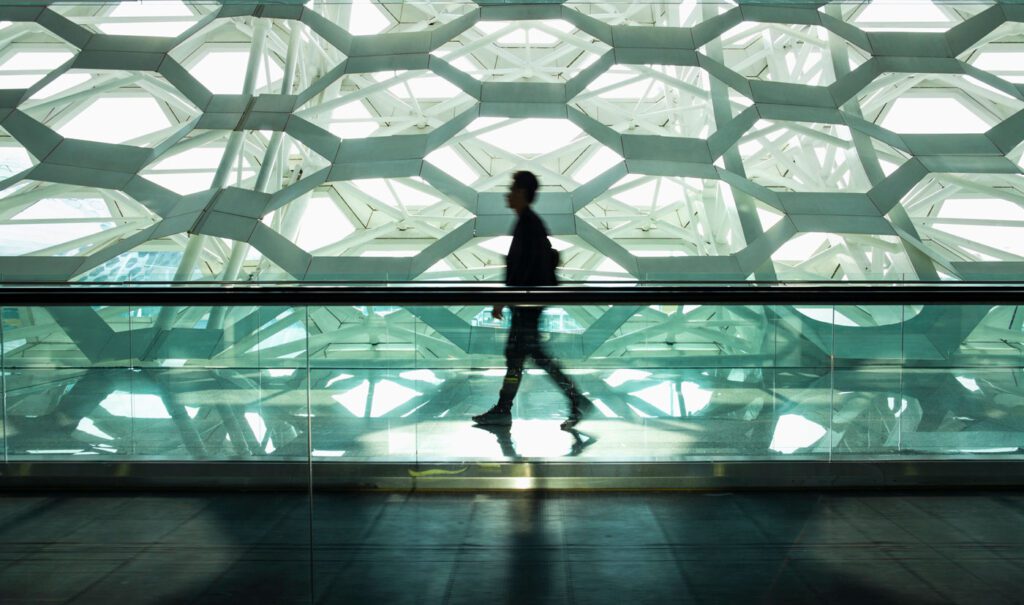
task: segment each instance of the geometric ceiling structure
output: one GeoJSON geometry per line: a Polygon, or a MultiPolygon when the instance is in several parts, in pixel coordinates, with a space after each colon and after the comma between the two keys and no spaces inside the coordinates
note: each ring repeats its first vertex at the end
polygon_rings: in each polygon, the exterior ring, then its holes
{"type": "Polygon", "coordinates": [[[492,280],[500,277],[513,218],[502,197],[514,169],[531,169],[543,183],[537,206],[562,254],[562,280],[920,280],[1015,279],[1024,267],[1024,67],[1024,6],[1007,2],[712,2],[396,2],[311,2],[306,4],[170,3],[59,3],[0,7],[0,280],[96,281],[143,280],[492,280]]]}

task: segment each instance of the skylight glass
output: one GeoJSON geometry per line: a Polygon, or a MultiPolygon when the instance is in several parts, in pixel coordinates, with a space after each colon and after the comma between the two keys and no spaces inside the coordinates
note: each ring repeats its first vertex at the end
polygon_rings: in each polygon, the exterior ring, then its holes
{"type": "Polygon", "coordinates": [[[115,35],[168,37],[178,36],[198,21],[198,17],[182,1],[162,0],[156,2],[121,2],[110,11],[109,16],[96,26],[103,33],[115,35]]]}
{"type": "Polygon", "coordinates": [[[48,73],[74,56],[69,50],[33,50],[15,51],[6,55],[0,62],[0,89],[15,89],[28,88],[43,78],[48,73]]]}
{"type": "Polygon", "coordinates": [[[531,118],[520,120],[506,120],[498,118],[479,118],[468,126],[467,131],[475,133],[476,138],[493,146],[527,158],[545,154],[569,145],[584,134],[580,128],[568,120],[537,118],[531,118]]]}
{"type": "Polygon", "coordinates": [[[73,119],[58,127],[57,132],[65,137],[108,143],[125,143],[167,128],[171,123],[155,98],[141,95],[135,96],[104,97],[95,100],[82,109],[73,119]]]}
{"type": "Polygon", "coordinates": [[[69,246],[50,251],[49,254],[58,255],[70,255],[90,246],[89,236],[101,233],[106,229],[112,228],[114,224],[110,222],[98,222],[92,221],[51,223],[41,230],[37,221],[29,221],[21,225],[13,220],[5,224],[0,224],[0,256],[18,256],[46,251],[52,248],[57,248],[62,244],[73,243],[69,246]]]}
{"type": "Polygon", "coordinates": [[[852,22],[864,31],[903,31],[907,30],[922,31],[944,31],[956,22],[929,0],[873,0],[857,13],[852,22]]]}
{"type": "MultiPolygon", "coordinates": [[[[211,50],[189,68],[189,73],[214,94],[242,94],[249,54],[248,50],[211,50]]],[[[262,89],[274,82],[279,81],[283,73],[281,66],[274,60],[259,62],[255,85],[256,89],[262,89]]]]}
{"type": "Polygon", "coordinates": [[[954,98],[916,97],[903,97],[896,100],[879,124],[896,132],[912,134],[935,134],[952,132],[977,133],[986,131],[992,126],[960,101],[954,98]]]}
{"type": "Polygon", "coordinates": [[[369,0],[352,0],[348,5],[349,16],[346,28],[350,33],[357,35],[369,35],[381,33],[389,28],[391,21],[381,7],[369,0]]]}
{"type": "Polygon", "coordinates": [[[327,245],[340,241],[353,232],[354,229],[350,221],[340,209],[336,201],[329,194],[321,193],[311,197],[304,204],[301,224],[295,240],[297,245],[308,251],[313,252],[327,245]]]}
{"type": "Polygon", "coordinates": [[[482,81],[525,81],[564,82],[593,63],[609,47],[562,19],[549,20],[505,21],[479,21],[470,29],[433,52],[459,69],[482,81]]]}
{"type": "MultiPolygon", "coordinates": [[[[142,176],[179,194],[190,194],[210,188],[224,152],[224,145],[221,143],[189,148],[179,152],[172,151],[164,158],[151,165],[142,172],[142,176]]],[[[239,166],[234,166],[227,181],[232,184],[243,184],[256,176],[256,172],[250,162],[245,161],[239,166]]]]}

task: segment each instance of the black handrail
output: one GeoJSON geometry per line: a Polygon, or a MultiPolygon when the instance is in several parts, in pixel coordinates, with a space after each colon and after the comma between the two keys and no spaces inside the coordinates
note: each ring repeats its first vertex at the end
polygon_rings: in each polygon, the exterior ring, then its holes
{"type": "Polygon", "coordinates": [[[387,285],[304,283],[212,283],[170,284],[0,284],[0,306],[142,306],[371,305],[420,306],[491,304],[520,305],[641,305],[656,304],[827,305],[967,304],[1008,305],[1024,304],[1024,282],[924,282],[918,283],[852,282],[839,283],[805,282],[796,283],[734,282],[691,283],[668,285],[572,285],[538,288],[507,288],[497,284],[454,282],[387,285]]]}

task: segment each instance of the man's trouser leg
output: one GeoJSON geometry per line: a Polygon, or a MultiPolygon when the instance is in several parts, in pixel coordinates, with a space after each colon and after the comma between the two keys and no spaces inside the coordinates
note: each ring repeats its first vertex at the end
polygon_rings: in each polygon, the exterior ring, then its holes
{"type": "Polygon", "coordinates": [[[576,410],[580,409],[584,402],[583,398],[574,382],[563,371],[559,363],[544,350],[540,343],[539,338],[535,338],[533,342],[535,343],[530,352],[530,356],[534,359],[535,363],[548,374],[559,388],[566,396],[569,400],[571,405],[571,409],[576,410]]]}
{"type": "Polygon", "coordinates": [[[497,407],[501,409],[510,409],[521,384],[526,354],[529,349],[529,314],[524,314],[521,310],[513,308],[509,335],[505,350],[506,364],[507,368],[500,392],[497,407]]]}
{"type": "Polygon", "coordinates": [[[570,401],[572,409],[579,409],[582,399],[578,389],[571,379],[563,372],[559,363],[549,355],[540,343],[539,320],[542,312],[542,308],[528,308],[520,311],[520,334],[518,346],[518,350],[523,357],[528,356],[534,359],[535,363],[549,375],[570,401]]]}

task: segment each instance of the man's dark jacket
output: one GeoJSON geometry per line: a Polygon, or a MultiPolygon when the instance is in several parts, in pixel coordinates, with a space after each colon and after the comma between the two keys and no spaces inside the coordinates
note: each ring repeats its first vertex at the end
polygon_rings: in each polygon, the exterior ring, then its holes
{"type": "Polygon", "coordinates": [[[509,286],[523,287],[557,285],[553,263],[554,256],[545,226],[539,216],[528,206],[520,214],[513,232],[513,238],[508,252],[505,284],[509,286]]]}

